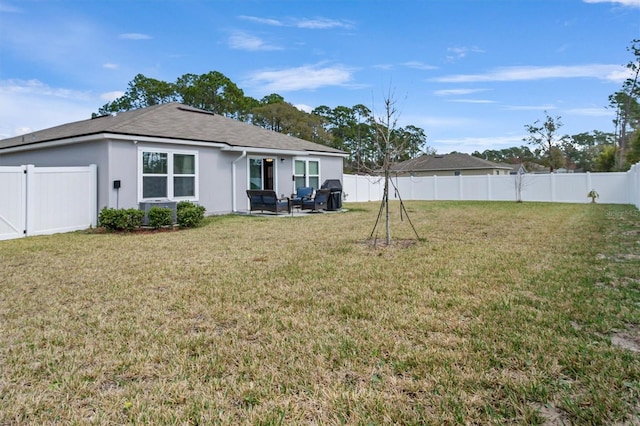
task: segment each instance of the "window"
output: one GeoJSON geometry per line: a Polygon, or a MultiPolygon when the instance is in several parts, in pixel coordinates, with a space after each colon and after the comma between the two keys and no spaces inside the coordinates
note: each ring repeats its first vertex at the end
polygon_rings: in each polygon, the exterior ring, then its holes
{"type": "Polygon", "coordinates": [[[177,152],[155,151],[141,149],[139,152],[141,176],[141,194],[140,199],[197,199],[197,181],[196,176],[197,152],[177,152]]]}
{"type": "Polygon", "coordinates": [[[315,189],[319,189],[320,183],[320,179],[319,160],[302,160],[296,159],[294,162],[294,173],[295,187],[312,187],[315,189]]]}

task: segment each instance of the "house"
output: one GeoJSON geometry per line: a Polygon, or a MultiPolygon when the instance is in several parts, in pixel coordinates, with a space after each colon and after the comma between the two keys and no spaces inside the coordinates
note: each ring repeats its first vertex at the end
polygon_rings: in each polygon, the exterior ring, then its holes
{"type": "Polygon", "coordinates": [[[281,196],[290,196],[298,186],[311,186],[318,189],[325,179],[342,179],[344,152],[330,147],[271,131],[195,108],[176,103],[168,103],[71,123],[7,139],[0,140],[0,167],[30,164],[37,166],[82,166],[96,164],[98,177],[98,211],[104,207],[121,208],[136,208],[155,203],[177,202],[187,200],[203,205],[209,214],[248,211],[247,189],[271,189],[281,196]]]}
{"type": "Polygon", "coordinates": [[[422,156],[399,163],[391,168],[391,172],[399,176],[447,176],[470,175],[508,175],[511,171],[511,166],[498,164],[493,162],[462,153],[453,153],[441,155],[429,155],[423,154],[422,156]]]}

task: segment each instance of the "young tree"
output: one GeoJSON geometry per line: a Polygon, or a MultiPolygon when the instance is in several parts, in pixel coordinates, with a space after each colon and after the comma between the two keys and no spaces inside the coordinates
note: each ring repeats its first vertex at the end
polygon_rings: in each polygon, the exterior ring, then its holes
{"type": "MultiPolygon", "coordinates": [[[[384,181],[383,198],[377,220],[372,231],[371,236],[372,238],[375,231],[383,211],[385,216],[385,242],[388,247],[391,243],[391,232],[389,206],[390,174],[391,168],[394,163],[394,159],[399,158],[400,154],[407,151],[407,144],[411,143],[411,138],[403,137],[403,132],[399,132],[396,128],[399,114],[395,106],[396,102],[390,93],[384,100],[385,107],[383,116],[374,121],[374,126],[377,136],[376,143],[376,147],[380,161],[379,165],[384,175],[384,181]]],[[[418,238],[419,237],[412,224],[411,225],[418,238]]],[[[401,198],[401,209],[404,209],[401,198]]]]}
{"type": "Polygon", "coordinates": [[[522,140],[538,147],[546,158],[551,172],[558,166],[558,158],[557,151],[552,149],[567,139],[567,136],[558,137],[558,132],[562,125],[561,116],[552,117],[545,111],[545,120],[542,124],[538,119],[531,125],[525,125],[525,128],[530,135],[522,140]]]}

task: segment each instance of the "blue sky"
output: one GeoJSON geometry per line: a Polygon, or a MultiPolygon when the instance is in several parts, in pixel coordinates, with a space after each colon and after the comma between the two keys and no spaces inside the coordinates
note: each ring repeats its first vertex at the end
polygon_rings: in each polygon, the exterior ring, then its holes
{"type": "Polygon", "coordinates": [[[0,139],[87,118],[103,104],[122,94],[136,74],[172,82],[182,74],[218,71],[226,75],[249,95],[258,99],[275,92],[303,110],[325,105],[331,107],[363,104],[382,116],[384,98],[390,96],[396,101],[398,124],[424,128],[428,144],[440,153],[496,149],[522,145],[526,125],[544,117],[544,111],[562,118],[561,133],[572,134],[594,130],[613,131],[613,112],[607,109],[609,95],[619,90],[626,75],[624,65],[634,58],[627,50],[632,40],[640,37],[640,0],[305,0],[210,0],[137,0],[68,0],[32,1],[0,0],[0,139]]]}

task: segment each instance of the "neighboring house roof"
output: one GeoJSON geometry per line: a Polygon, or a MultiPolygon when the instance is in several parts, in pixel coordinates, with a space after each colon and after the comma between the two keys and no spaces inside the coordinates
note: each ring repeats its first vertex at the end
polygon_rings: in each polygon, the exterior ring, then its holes
{"type": "Polygon", "coordinates": [[[511,166],[500,165],[496,163],[466,154],[460,153],[452,153],[443,155],[423,155],[419,157],[405,161],[396,165],[390,169],[394,172],[428,172],[456,170],[491,169],[511,170],[511,166]]]}
{"type": "Polygon", "coordinates": [[[521,163],[497,163],[503,166],[507,167],[511,169],[511,174],[527,173],[527,170],[525,166],[521,163]]]}
{"type": "Polygon", "coordinates": [[[36,147],[39,143],[66,140],[70,143],[76,142],[72,138],[94,135],[107,134],[125,135],[135,137],[152,137],[225,144],[234,147],[282,150],[305,151],[339,154],[345,154],[343,151],[294,137],[268,130],[209,112],[177,103],[168,103],[148,107],[66,124],[6,139],[0,141],[0,150],[15,147],[36,147]]]}

